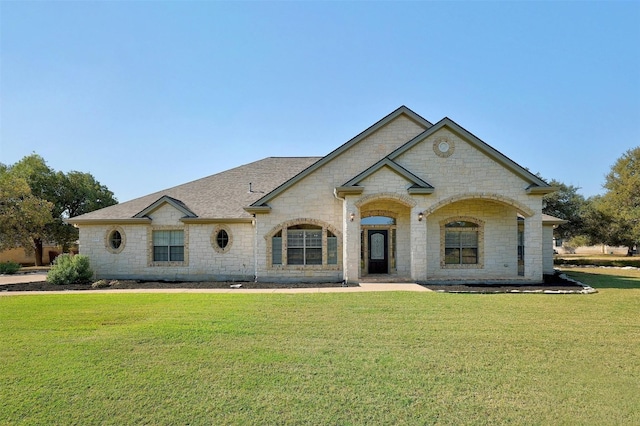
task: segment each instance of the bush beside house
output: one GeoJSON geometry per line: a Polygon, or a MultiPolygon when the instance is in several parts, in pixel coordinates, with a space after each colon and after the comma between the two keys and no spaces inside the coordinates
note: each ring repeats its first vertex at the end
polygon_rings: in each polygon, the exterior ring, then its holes
{"type": "Polygon", "coordinates": [[[82,283],[90,281],[93,275],[93,272],[90,267],[89,259],[87,256],[79,255],[62,254],[57,257],[52,267],[47,276],[46,280],[53,284],[62,285],[67,284],[82,283]]]}

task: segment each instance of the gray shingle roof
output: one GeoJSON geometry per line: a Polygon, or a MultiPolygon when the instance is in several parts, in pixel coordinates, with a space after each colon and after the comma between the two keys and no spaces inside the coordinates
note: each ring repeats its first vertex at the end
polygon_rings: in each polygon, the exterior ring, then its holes
{"type": "Polygon", "coordinates": [[[170,197],[177,200],[200,218],[249,218],[250,214],[243,209],[319,160],[322,157],[270,157],[215,174],[210,176],[92,212],[70,219],[71,223],[89,220],[116,220],[131,219],[164,196],[170,197]],[[251,183],[252,192],[248,191],[251,183]]]}

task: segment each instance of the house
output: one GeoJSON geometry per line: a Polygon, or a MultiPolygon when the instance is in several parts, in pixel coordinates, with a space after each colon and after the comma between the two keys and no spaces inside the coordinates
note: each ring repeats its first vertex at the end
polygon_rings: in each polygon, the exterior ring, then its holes
{"type": "Polygon", "coordinates": [[[433,124],[403,105],[324,157],[267,158],[185,184],[69,219],[80,230],[80,252],[88,256],[97,277],[178,280],[250,280],[280,282],[342,281],[356,283],[384,273],[390,279],[419,281],[478,281],[507,280],[524,283],[541,282],[545,273],[553,273],[552,227],[557,223],[555,218],[542,216],[542,197],[555,189],[447,117],[433,124]]]}
{"type": "MultiPolygon", "coordinates": [[[[23,265],[35,265],[36,260],[34,251],[30,248],[25,250],[24,246],[23,247],[11,248],[0,251],[0,263],[13,262],[23,265]]],[[[48,243],[43,243],[42,261],[44,265],[49,265],[55,258],[58,254],[62,252],[62,248],[54,243],[48,243]]]]}

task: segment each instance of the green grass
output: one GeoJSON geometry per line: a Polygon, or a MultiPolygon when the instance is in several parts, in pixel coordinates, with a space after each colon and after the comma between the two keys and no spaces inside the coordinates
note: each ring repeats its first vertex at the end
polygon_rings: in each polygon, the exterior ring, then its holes
{"type": "Polygon", "coordinates": [[[560,267],[559,269],[570,277],[574,279],[598,289],[614,288],[623,289],[640,289],[640,270],[636,269],[630,269],[628,270],[616,268],[592,268],[576,267],[566,268],[560,267]]]}
{"type": "Polygon", "coordinates": [[[637,357],[640,344],[640,289],[606,289],[594,295],[541,295],[523,294],[475,295],[407,292],[292,294],[85,294],[0,297],[0,424],[118,424],[505,424],[640,424],[640,364],[637,357]]]}
{"type": "Polygon", "coordinates": [[[554,264],[559,266],[566,265],[590,265],[605,266],[626,267],[624,266],[640,267],[640,257],[636,256],[624,256],[605,254],[566,254],[564,255],[558,255],[554,256],[554,264]]]}

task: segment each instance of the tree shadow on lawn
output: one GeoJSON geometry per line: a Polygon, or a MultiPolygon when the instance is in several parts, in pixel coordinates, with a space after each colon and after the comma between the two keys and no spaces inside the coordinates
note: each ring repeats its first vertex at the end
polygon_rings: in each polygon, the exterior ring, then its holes
{"type": "Polygon", "coordinates": [[[596,289],[603,289],[607,288],[616,289],[640,289],[640,278],[590,273],[585,272],[563,271],[567,276],[580,282],[588,285],[596,289]]]}

